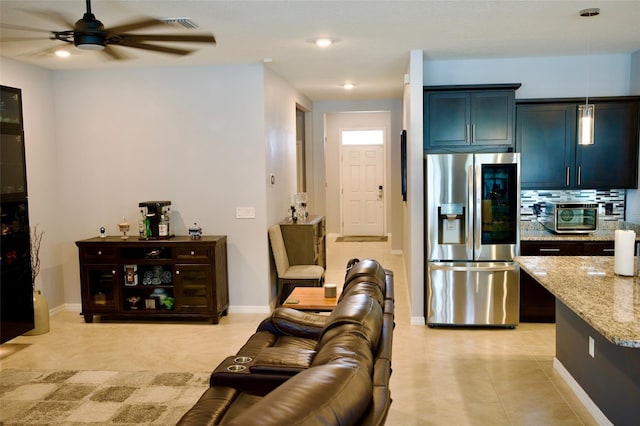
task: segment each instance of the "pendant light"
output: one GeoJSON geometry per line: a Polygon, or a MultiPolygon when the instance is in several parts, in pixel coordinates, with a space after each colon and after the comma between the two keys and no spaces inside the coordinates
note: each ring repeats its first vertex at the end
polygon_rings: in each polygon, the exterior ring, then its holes
{"type": "MultiPolygon", "coordinates": [[[[586,93],[585,104],[578,106],[579,117],[578,124],[578,144],[583,145],[593,145],[594,143],[595,106],[593,104],[589,104],[588,94],[589,90],[589,69],[590,47],[590,29],[587,33],[587,63],[586,70],[587,76],[586,81],[587,88],[586,93]]],[[[594,8],[580,10],[580,16],[585,17],[590,17],[599,15],[601,9],[595,8],[594,8]]]]}

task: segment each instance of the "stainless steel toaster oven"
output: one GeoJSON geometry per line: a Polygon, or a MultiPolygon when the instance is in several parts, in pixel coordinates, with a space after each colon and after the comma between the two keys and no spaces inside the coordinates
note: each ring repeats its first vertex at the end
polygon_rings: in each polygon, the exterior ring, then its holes
{"type": "Polygon", "coordinates": [[[591,233],[598,230],[598,204],[578,201],[546,201],[545,206],[541,213],[539,220],[545,227],[553,232],[558,233],[576,234],[585,233],[591,233]]]}

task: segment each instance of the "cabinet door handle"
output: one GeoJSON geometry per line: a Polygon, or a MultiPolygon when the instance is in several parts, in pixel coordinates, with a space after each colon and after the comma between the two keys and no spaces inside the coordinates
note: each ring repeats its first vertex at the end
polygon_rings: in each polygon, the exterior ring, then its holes
{"type": "Polygon", "coordinates": [[[581,186],[581,166],[578,166],[577,181],[577,185],[580,186],[581,186]]]}
{"type": "Polygon", "coordinates": [[[566,167],[565,178],[566,182],[566,186],[569,186],[570,184],[570,167],[566,167]]]}
{"type": "Polygon", "coordinates": [[[98,253],[98,255],[102,255],[102,251],[99,250],[98,253]]]}
{"type": "Polygon", "coordinates": [[[193,257],[195,255],[195,251],[191,251],[190,253],[193,257]]]}
{"type": "Polygon", "coordinates": [[[116,270],[112,270],[112,275],[115,275],[116,274],[116,270]]]}
{"type": "Polygon", "coordinates": [[[179,275],[180,273],[180,271],[178,270],[176,270],[176,275],[179,275]]]}
{"type": "Polygon", "coordinates": [[[613,252],[616,250],[613,248],[605,248],[601,251],[606,252],[613,252]]]}
{"type": "Polygon", "coordinates": [[[467,124],[466,126],[466,130],[465,141],[466,143],[470,143],[470,125],[467,124]]]}
{"type": "Polygon", "coordinates": [[[540,248],[539,251],[542,252],[558,252],[561,250],[558,248],[540,248]]]}
{"type": "Polygon", "coordinates": [[[475,143],[476,141],[476,127],[474,123],[472,126],[471,141],[471,143],[475,143]]]}

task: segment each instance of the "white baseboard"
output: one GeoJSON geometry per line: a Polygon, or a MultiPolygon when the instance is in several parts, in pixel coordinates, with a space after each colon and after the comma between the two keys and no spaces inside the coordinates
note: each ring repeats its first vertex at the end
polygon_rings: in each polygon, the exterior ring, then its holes
{"type": "Polygon", "coordinates": [[[410,319],[410,324],[413,325],[420,325],[424,326],[425,324],[425,318],[421,316],[412,316],[410,319]]]}
{"type": "Polygon", "coordinates": [[[229,313],[238,314],[270,314],[271,310],[268,306],[262,305],[230,305],[228,309],[229,313]]]}
{"type": "Polygon", "coordinates": [[[609,421],[609,420],[599,408],[591,399],[569,372],[558,359],[554,357],[553,365],[555,369],[579,399],[585,406],[585,407],[594,418],[599,425],[613,426],[613,423],[609,421]]]}

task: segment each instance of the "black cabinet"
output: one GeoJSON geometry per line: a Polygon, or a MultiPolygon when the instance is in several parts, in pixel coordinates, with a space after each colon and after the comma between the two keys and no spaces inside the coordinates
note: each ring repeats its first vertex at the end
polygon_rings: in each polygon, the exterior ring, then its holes
{"type": "Polygon", "coordinates": [[[569,174],[575,160],[575,105],[559,104],[543,104],[539,105],[518,105],[517,110],[516,138],[517,142],[516,150],[521,153],[521,189],[533,189],[566,188],[569,184],[569,174]]]}
{"type": "Polygon", "coordinates": [[[625,102],[595,103],[594,144],[585,146],[576,145],[576,163],[578,175],[576,182],[577,187],[602,189],[615,188],[637,188],[638,184],[637,174],[638,158],[638,101],[629,101],[625,102]]]}
{"type": "Polygon", "coordinates": [[[30,235],[26,181],[25,149],[23,136],[21,90],[0,85],[0,197],[1,205],[0,280],[0,344],[33,329],[34,323],[33,293],[30,254],[30,235]]]}
{"type": "Polygon", "coordinates": [[[519,103],[517,107],[516,122],[516,150],[522,154],[521,184],[522,189],[590,189],[637,188],[638,142],[638,99],[619,99],[603,101],[594,100],[595,110],[594,145],[581,146],[577,144],[577,133],[578,102],[557,102],[519,103]]]}
{"type": "Polygon", "coordinates": [[[424,149],[431,152],[446,151],[457,151],[464,152],[492,149],[505,152],[514,146],[515,89],[520,85],[497,85],[499,86],[449,87],[424,87],[424,149]]]}

